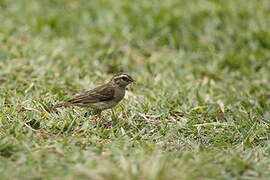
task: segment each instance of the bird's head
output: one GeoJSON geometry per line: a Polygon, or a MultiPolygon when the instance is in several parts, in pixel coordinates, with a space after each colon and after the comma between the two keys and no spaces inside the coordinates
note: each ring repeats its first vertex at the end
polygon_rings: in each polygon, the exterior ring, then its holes
{"type": "Polygon", "coordinates": [[[135,82],[135,80],[129,75],[125,73],[120,73],[122,74],[118,74],[114,76],[111,80],[111,82],[120,87],[125,87],[131,83],[135,82]]]}

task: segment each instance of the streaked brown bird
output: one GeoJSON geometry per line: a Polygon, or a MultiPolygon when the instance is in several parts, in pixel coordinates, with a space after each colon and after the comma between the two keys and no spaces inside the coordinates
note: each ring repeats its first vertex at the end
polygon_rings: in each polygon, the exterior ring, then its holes
{"type": "MultiPolygon", "coordinates": [[[[115,106],[124,98],[127,86],[135,81],[130,75],[123,73],[115,75],[108,83],[107,83],[97,87],[93,89],[82,93],[76,96],[70,100],[66,102],[60,103],[53,106],[53,110],[54,109],[61,107],[66,107],[75,106],[92,109],[99,118],[101,118],[101,112],[104,110],[112,108],[115,106]]],[[[102,119],[101,121],[104,125],[108,125],[110,123],[109,122],[102,119]]]]}

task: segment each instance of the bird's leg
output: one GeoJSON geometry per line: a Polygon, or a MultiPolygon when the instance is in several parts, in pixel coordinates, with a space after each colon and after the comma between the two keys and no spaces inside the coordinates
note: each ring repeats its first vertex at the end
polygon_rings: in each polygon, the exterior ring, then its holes
{"type": "Polygon", "coordinates": [[[96,113],[98,119],[99,119],[103,126],[108,127],[111,125],[110,122],[104,119],[103,118],[101,114],[102,111],[101,110],[97,110],[96,113]]]}
{"type": "Polygon", "coordinates": [[[95,123],[97,123],[97,119],[101,119],[101,111],[99,110],[95,110],[94,113],[95,117],[94,115],[94,119],[95,123]]]}
{"type": "Polygon", "coordinates": [[[96,113],[97,117],[100,119],[102,119],[101,111],[102,112],[101,110],[97,110],[96,113]]]}

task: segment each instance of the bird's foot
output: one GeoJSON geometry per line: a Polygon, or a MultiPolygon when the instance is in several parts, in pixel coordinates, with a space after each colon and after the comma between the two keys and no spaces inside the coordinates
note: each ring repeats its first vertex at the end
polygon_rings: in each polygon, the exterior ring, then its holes
{"type": "Polygon", "coordinates": [[[100,121],[103,127],[108,128],[112,126],[112,123],[109,121],[103,119],[100,121]]]}

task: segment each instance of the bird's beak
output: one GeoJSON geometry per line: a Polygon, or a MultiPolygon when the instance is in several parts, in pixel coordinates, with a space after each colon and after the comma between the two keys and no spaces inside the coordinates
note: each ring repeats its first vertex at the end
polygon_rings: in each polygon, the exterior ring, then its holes
{"type": "Polygon", "coordinates": [[[135,83],[136,81],[133,79],[131,79],[131,83],[135,83]]]}

